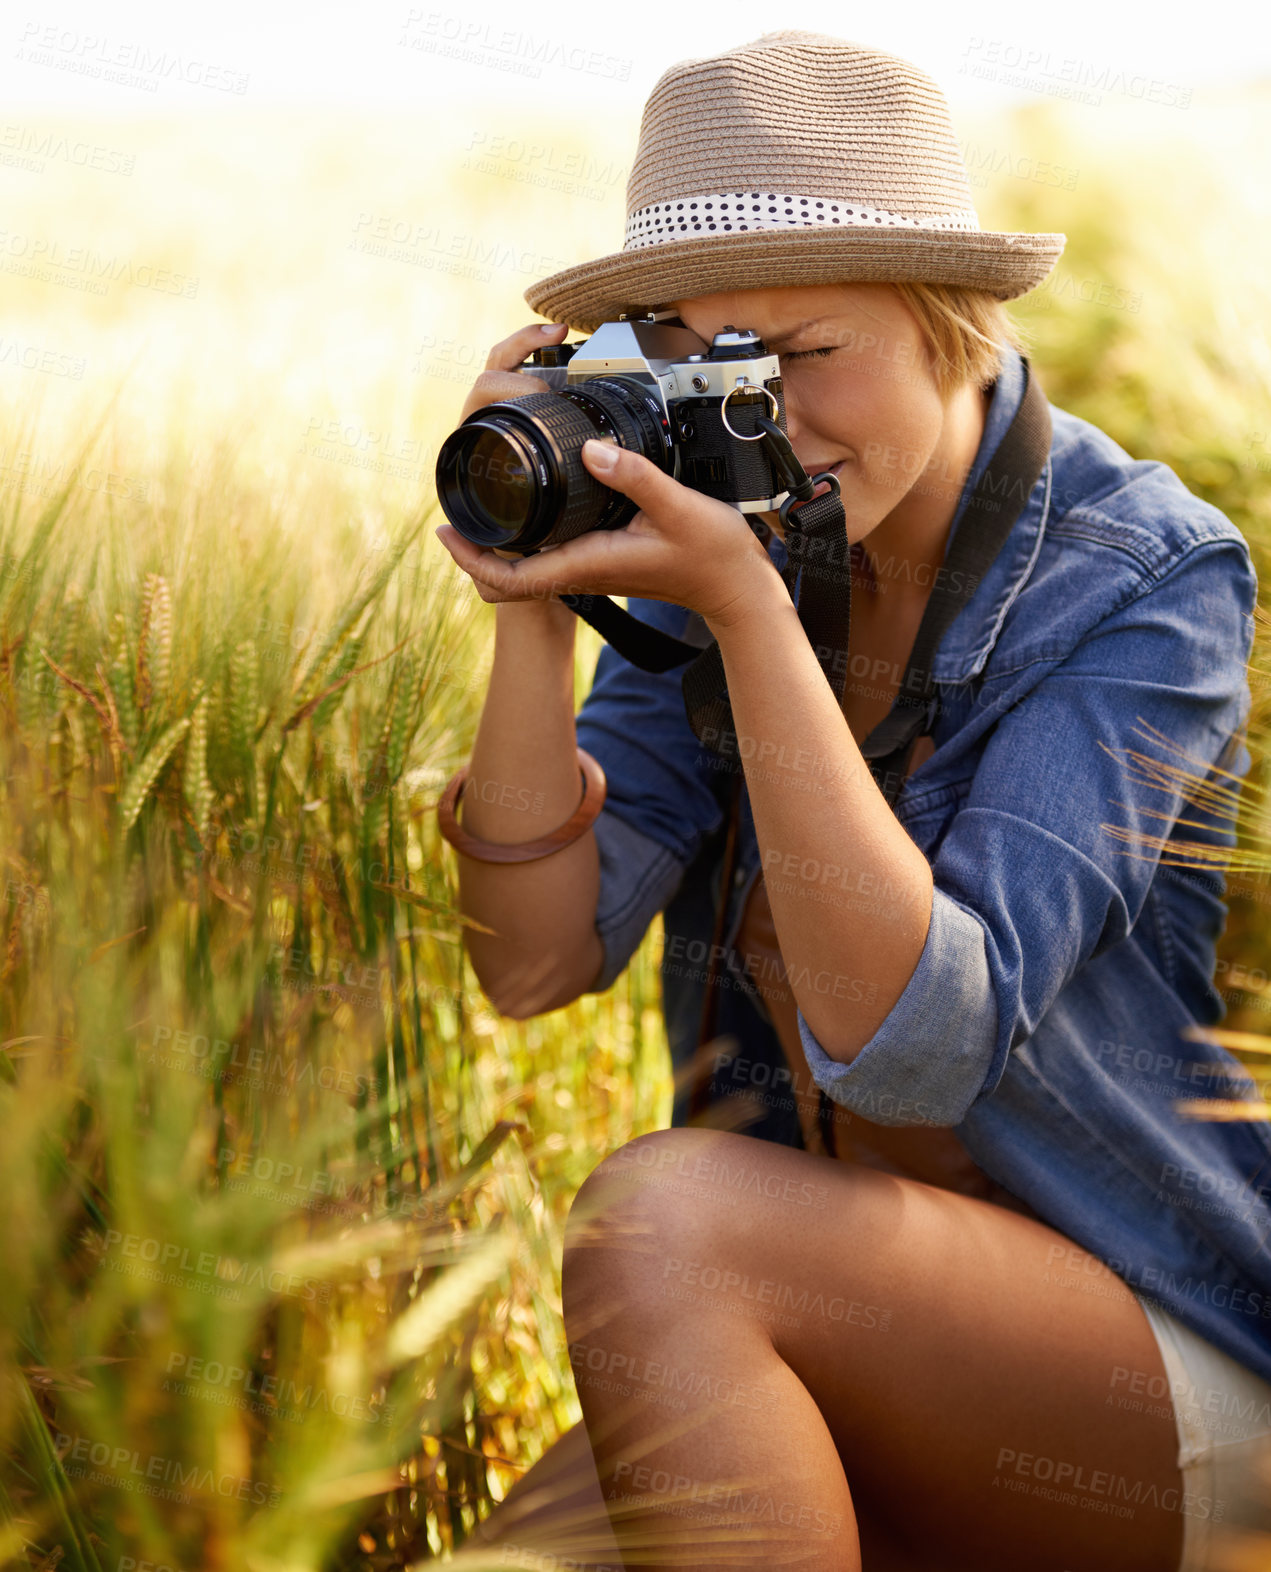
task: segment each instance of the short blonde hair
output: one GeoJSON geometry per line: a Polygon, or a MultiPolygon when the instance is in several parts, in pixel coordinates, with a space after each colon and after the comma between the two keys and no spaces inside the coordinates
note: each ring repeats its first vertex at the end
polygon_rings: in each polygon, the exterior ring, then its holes
{"type": "Polygon", "coordinates": [[[1002,300],[984,290],[948,285],[905,282],[892,285],[917,320],[927,345],[932,372],[943,399],[967,383],[985,388],[999,375],[1002,347],[1024,348],[1017,328],[1006,312],[1002,300]]]}

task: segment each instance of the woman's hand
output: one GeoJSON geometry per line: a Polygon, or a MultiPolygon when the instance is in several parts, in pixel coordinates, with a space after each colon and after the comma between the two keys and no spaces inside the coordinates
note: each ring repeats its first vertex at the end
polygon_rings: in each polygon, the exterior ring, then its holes
{"type": "Polygon", "coordinates": [[[728,625],[740,619],[749,607],[782,582],[770,558],[738,509],[682,485],[639,454],[593,438],[582,446],[583,463],[593,476],[635,502],[640,510],[625,527],[615,530],[594,530],[528,557],[507,558],[495,550],[477,548],[449,524],[436,532],[459,567],[469,574],[486,602],[532,600],[569,594],[634,596],[671,602],[698,612],[709,625],[728,625]]]}
{"type": "Polygon", "coordinates": [[[537,348],[560,344],[568,330],[565,324],[540,324],[524,327],[495,346],[489,354],[484,371],[479,374],[462,407],[460,421],[492,402],[524,396],[529,393],[551,391],[548,383],[515,369],[537,348]]]}
{"type": "MultiPolygon", "coordinates": [[[[582,446],[582,461],[592,476],[634,501],[640,510],[623,529],[590,532],[527,557],[476,547],[449,524],[436,531],[454,560],[472,578],[482,599],[490,603],[543,600],[569,594],[636,596],[687,606],[712,626],[737,622],[750,605],[782,582],[766,551],[736,508],[679,484],[643,456],[593,439],[582,446]]],[[[541,388],[543,383],[511,371],[537,343],[559,342],[559,333],[548,335],[536,327],[524,329],[496,347],[464,406],[465,415],[491,402],[541,388]]]]}

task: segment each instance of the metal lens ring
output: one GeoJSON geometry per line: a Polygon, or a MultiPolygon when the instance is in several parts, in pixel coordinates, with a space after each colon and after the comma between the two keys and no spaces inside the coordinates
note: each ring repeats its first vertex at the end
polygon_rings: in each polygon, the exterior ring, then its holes
{"type": "Polygon", "coordinates": [[[720,408],[720,417],[725,428],[734,439],[742,441],[758,441],[763,439],[765,433],[761,431],[751,435],[745,435],[736,431],[729,422],[727,415],[727,404],[732,397],[742,393],[758,393],[767,397],[771,404],[771,417],[776,423],[780,421],[779,405],[774,394],[767,388],[751,382],[743,382],[738,384],[724,396],[720,408]]]}

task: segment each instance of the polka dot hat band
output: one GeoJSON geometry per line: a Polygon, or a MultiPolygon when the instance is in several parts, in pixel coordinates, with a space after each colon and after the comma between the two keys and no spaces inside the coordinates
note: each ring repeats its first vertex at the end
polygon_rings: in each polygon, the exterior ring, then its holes
{"type": "Polygon", "coordinates": [[[627,229],[622,250],[550,275],[524,292],[534,311],[579,330],[702,294],[775,285],[905,281],[950,284],[986,290],[1006,301],[1042,283],[1063,251],[1064,235],[981,231],[947,104],[935,82],[906,61],[825,35],[783,30],[712,57],[682,61],[663,74],[647,100],[627,189],[627,229]]]}

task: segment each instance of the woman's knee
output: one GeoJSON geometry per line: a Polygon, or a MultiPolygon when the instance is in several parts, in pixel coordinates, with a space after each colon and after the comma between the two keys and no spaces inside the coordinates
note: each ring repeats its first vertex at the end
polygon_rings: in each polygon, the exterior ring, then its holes
{"type": "Polygon", "coordinates": [[[640,1135],[606,1157],[586,1179],[574,1199],[566,1226],[562,1285],[568,1305],[604,1282],[632,1288],[654,1280],[668,1258],[682,1255],[686,1242],[725,1250],[737,1219],[737,1196],[719,1182],[720,1165],[726,1154],[739,1158],[736,1143],[759,1147],[765,1144],[719,1131],[680,1127],[640,1135]]]}
{"type": "Polygon", "coordinates": [[[705,1268],[752,1267],[757,1239],[776,1236],[792,1249],[801,1237],[809,1250],[822,1248],[832,1191],[838,1194],[837,1232],[846,1225],[841,1203],[850,1187],[842,1167],[741,1134],[696,1127],[678,1127],[644,1134],[607,1156],[580,1187],[567,1223],[563,1272],[565,1297],[576,1302],[599,1283],[622,1283],[629,1293],[645,1285],[657,1293],[671,1262],[689,1262],[705,1268]]]}

